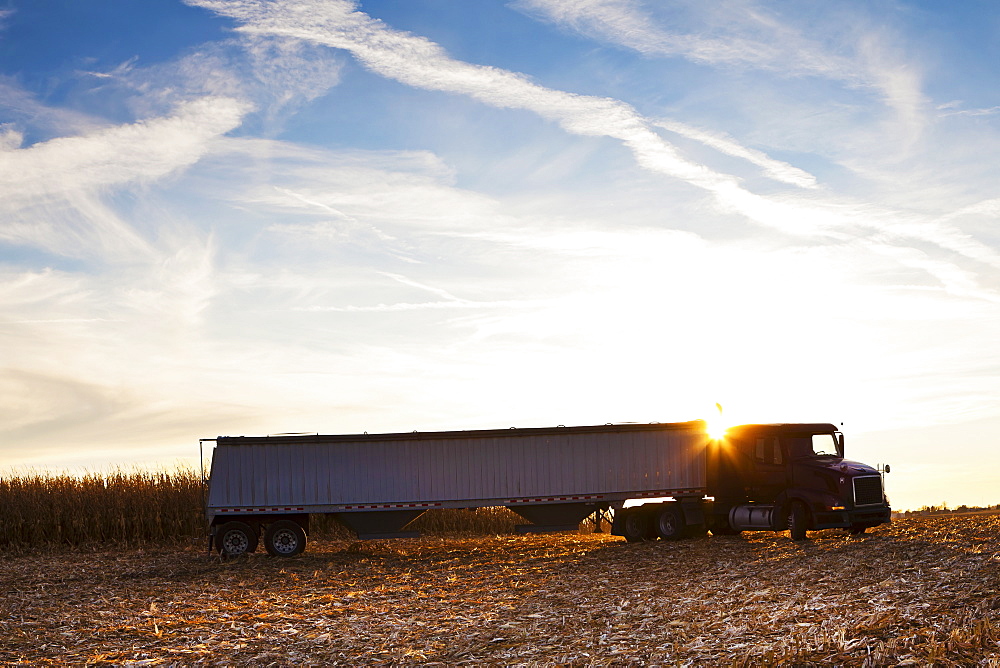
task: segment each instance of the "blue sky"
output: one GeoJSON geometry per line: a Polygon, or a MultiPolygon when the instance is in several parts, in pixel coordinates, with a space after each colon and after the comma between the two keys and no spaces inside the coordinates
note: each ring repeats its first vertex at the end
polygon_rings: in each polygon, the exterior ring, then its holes
{"type": "Polygon", "coordinates": [[[0,465],[54,470],[171,464],[191,457],[199,437],[303,431],[353,432],[687,420],[710,416],[719,401],[731,421],[842,421],[853,458],[894,465],[887,485],[895,507],[994,503],[1000,400],[1000,140],[1000,9],[992,2],[654,2],[603,0],[348,2],[341,0],[120,0],[99,2],[0,1],[0,439],[0,465]]]}

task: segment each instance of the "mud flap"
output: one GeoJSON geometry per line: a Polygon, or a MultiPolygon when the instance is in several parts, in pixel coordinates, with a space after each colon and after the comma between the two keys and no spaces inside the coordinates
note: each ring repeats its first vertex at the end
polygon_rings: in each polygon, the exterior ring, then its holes
{"type": "Polygon", "coordinates": [[[690,526],[706,526],[706,517],[701,501],[693,503],[681,503],[680,506],[683,514],[685,525],[690,526]]]}

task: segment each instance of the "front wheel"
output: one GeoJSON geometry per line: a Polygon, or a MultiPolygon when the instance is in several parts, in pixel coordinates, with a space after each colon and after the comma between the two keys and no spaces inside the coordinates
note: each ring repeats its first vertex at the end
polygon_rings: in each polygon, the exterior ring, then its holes
{"type": "Polygon", "coordinates": [[[806,539],[807,521],[807,509],[801,502],[793,502],[789,507],[787,519],[787,524],[791,539],[795,541],[801,541],[806,539]]]}
{"type": "Polygon", "coordinates": [[[264,535],[265,547],[269,555],[288,557],[300,554],[304,551],[306,543],[306,534],[299,524],[290,520],[279,520],[268,525],[264,535]]]}

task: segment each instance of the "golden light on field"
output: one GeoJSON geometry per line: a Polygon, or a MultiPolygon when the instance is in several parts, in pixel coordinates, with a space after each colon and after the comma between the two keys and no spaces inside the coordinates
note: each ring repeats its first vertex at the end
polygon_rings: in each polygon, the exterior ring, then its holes
{"type": "Polygon", "coordinates": [[[61,548],[0,560],[0,581],[20,584],[5,591],[5,617],[12,620],[0,649],[0,663],[15,665],[119,665],[184,659],[183,664],[211,663],[224,651],[227,664],[256,665],[288,658],[306,665],[474,664],[479,665],[606,663],[616,665],[992,665],[998,636],[996,554],[1000,553],[1000,515],[906,517],[859,537],[834,529],[817,532],[805,546],[777,533],[747,532],[741,536],[709,536],[671,543],[628,544],[604,533],[505,535],[492,531],[364,543],[314,532],[312,552],[290,560],[277,560],[258,554],[225,562],[204,554],[202,545],[151,541],[69,551],[61,548]],[[817,609],[816,573],[823,573],[822,608],[817,609]],[[613,572],[611,586],[593,586],[613,572]],[[78,577],[82,570],[100,577],[78,577]]]}

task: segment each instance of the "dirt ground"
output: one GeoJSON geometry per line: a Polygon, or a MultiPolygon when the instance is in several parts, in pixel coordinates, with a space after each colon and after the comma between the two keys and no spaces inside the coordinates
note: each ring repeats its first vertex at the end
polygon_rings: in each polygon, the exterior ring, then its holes
{"type": "Polygon", "coordinates": [[[0,660],[6,664],[231,665],[499,664],[504,665],[685,665],[747,666],[816,663],[843,665],[1000,665],[1000,515],[906,518],[857,538],[838,531],[811,532],[808,542],[794,543],[784,534],[759,533],[637,545],[601,534],[430,538],[383,541],[312,541],[305,555],[287,560],[260,555],[224,562],[197,547],[80,550],[9,556],[0,563],[0,660]]]}

